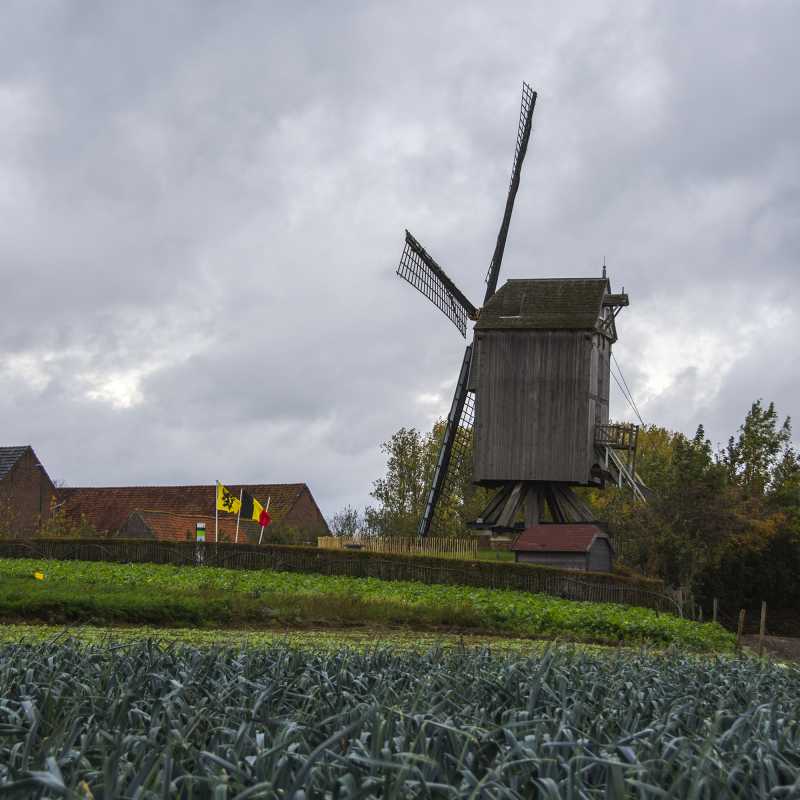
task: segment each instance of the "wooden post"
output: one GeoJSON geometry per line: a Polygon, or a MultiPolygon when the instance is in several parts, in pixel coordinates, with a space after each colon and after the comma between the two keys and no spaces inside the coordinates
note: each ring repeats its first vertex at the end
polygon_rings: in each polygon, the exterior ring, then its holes
{"type": "Polygon", "coordinates": [[[713,622],[715,623],[717,622],[718,614],[718,598],[714,597],[713,600],[713,622]]]}
{"type": "Polygon", "coordinates": [[[703,621],[703,612],[702,605],[698,605],[698,622],[702,623],[703,621]]]}
{"type": "Polygon", "coordinates": [[[741,649],[741,641],[743,633],[745,618],[745,609],[740,609],[738,621],[737,633],[736,638],[736,649],[739,650],[741,649]]]}
{"type": "Polygon", "coordinates": [[[762,601],[761,608],[758,652],[759,656],[763,656],[764,648],[764,642],[766,622],[766,615],[767,605],[765,601],[762,601]]]}

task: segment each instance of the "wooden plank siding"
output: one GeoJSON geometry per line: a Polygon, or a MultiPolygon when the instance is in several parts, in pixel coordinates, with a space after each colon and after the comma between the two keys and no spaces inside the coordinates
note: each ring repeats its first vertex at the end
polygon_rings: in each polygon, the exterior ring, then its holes
{"type": "Polygon", "coordinates": [[[474,478],[476,482],[490,484],[495,481],[544,481],[586,484],[594,457],[593,443],[597,396],[597,373],[605,368],[599,353],[593,357],[596,336],[588,331],[515,330],[511,331],[485,331],[477,334],[476,401],[474,460],[474,478]],[[594,381],[590,379],[594,359],[594,381]]]}

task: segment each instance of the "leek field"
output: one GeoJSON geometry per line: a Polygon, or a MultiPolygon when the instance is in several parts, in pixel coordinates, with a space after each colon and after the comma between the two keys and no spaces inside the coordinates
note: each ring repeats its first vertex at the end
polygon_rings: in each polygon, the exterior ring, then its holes
{"type": "Polygon", "coordinates": [[[268,798],[272,800],[384,798],[787,798],[800,797],[800,670],[751,659],[610,651],[600,653],[553,645],[534,656],[463,649],[416,651],[381,649],[313,652],[278,645],[258,648],[161,646],[148,639],[95,646],[69,639],[44,643],[0,644],[0,796],[27,798],[268,798]]]}
{"type": "Polygon", "coordinates": [[[295,573],[144,564],[0,559],[0,619],[13,622],[37,621],[53,624],[131,625],[289,629],[298,628],[398,628],[569,640],[609,644],[671,646],[698,651],[731,651],[734,637],[718,625],[698,623],[648,609],[619,605],[576,602],[516,591],[295,573]]]}

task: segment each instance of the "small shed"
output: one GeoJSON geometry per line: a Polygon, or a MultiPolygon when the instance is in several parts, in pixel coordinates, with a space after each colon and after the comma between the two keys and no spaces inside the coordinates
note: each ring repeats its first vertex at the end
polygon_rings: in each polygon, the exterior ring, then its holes
{"type": "Polygon", "coordinates": [[[531,525],[519,534],[511,548],[515,555],[515,561],[523,563],[533,563],[565,569],[599,572],[610,572],[613,567],[613,548],[607,534],[595,524],[589,523],[563,524],[544,524],[531,525]]]}

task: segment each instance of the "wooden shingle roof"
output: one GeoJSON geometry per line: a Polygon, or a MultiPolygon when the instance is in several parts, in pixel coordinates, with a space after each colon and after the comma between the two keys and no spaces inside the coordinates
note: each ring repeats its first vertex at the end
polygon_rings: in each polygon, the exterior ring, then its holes
{"type": "MultiPolygon", "coordinates": [[[[59,490],[59,501],[63,502],[66,515],[77,522],[83,517],[99,532],[116,531],[122,527],[131,512],[136,510],[165,511],[181,514],[197,514],[213,517],[215,513],[216,497],[216,488],[214,484],[187,486],[154,486],[65,488],[59,490]]],[[[280,522],[307,487],[304,483],[292,484],[254,484],[248,485],[226,484],[227,488],[237,496],[242,488],[264,505],[271,498],[269,513],[275,523],[280,522]]]]}
{"type": "Polygon", "coordinates": [[[6,446],[0,448],[0,480],[2,480],[11,470],[17,462],[30,448],[30,446],[6,446]]]}
{"type": "Polygon", "coordinates": [[[498,290],[481,310],[475,329],[480,330],[507,329],[594,330],[601,316],[604,295],[610,291],[607,278],[584,278],[580,279],[529,279],[509,280],[498,290]]]}

